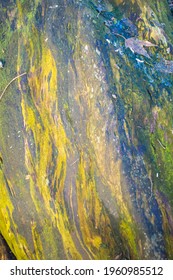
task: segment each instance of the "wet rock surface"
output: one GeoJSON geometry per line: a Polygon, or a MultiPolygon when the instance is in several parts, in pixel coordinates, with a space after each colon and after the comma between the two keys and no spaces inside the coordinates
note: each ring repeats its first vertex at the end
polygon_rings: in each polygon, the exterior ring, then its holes
{"type": "Polygon", "coordinates": [[[173,255],[172,239],[173,235],[173,192],[172,188],[173,140],[172,113],[173,109],[172,74],[172,58],[171,46],[173,42],[171,14],[166,0],[161,2],[156,0],[154,4],[138,0],[134,1],[75,1],[71,0],[31,1],[9,1],[0,4],[0,13],[3,20],[3,28],[0,37],[1,46],[0,53],[0,60],[5,61],[4,67],[0,70],[2,91],[15,76],[25,72],[28,74],[12,82],[0,101],[0,232],[17,259],[171,259],[173,255]]]}

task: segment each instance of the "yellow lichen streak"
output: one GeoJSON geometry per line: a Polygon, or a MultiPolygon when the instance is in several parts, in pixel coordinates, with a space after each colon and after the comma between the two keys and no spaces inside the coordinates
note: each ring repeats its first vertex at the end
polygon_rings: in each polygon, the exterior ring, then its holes
{"type": "Polygon", "coordinates": [[[64,182],[66,175],[66,168],[67,146],[69,142],[66,136],[58,109],[57,86],[57,71],[54,59],[49,49],[42,45],[42,49],[39,75],[35,74],[37,65],[33,65],[31,69],[31,75],[28,79],[28,83],[32,97],[35,106],[29,106],[23,96],[22,101],[22,110],[27,134],[32,132],[35,149],[35,159],[31,154],[31,148],[28,143],[27,138],[25,144],[25,153],[26,163],[30,177],[30,185],[31,195],[38,213],[43,208],[50,216],[54,226],[58,228],[62,238],[65,252],[69,252],[67,257],[80,258],[75,247],[67,225],[69,224],[64,202],[63,193],[64,182]],[[37,194],[37,190],[39,192],[44,201],[44,206],[40,204],[37,194]],[[52,164],[53,160],[56,167],[53,174],[49,176],[50,171],[52,164]],[[51,189],[55,188],[55,197],[51,198],[51,189]],[[55,204],[55,211],[51,210],[50,203],[55,204]],[[57,151],[57,158],[53,153],[53,146],[57,151]]]}
{"type": "Polygon", "coordinates": [[[112,258],[114,249],[116,246],[115,240],[111,236],[111,226],[110,221],[100,200],[96,188],[96,184],[94,176],[95,170],[92,161],[87,159],[87,155],[84,156],[84,152],[81,152],[80,162],[78,168],[78,179],[76,184],[77,190],[78,216],[79,218],[80,228],[82,235],[82,239],[85,245],[90,256],[95,259],[107,259],[112,258]]]}
{"type": "Polygon", "coordinates": [[[0,188],[0,206],[1,204],[0,211],[1,230],[0,232],[6,239],[6,241],[12,252],[17,256],[18,256],[18,259],[24,259],[33,258],[33,256],[28,247],[28,245],[25,239],[19,234],[17,225],[15,223],[13,216],[14,207],[12,202],[10,198],[11,190],[10,193],[9,193],[6,187],[8,183],[5,179],[2,171],[0,168],[0,183],[1,181],[0,188]]]}
{"type": "MultiPolygon", "coordinates": [[[[22,51],[26,51],[30,65],[27,78],[28,82],[28,96],[24,93],[20,84],[19,85],[22,95],[21,104],[24,123],[26,131],[24,143],[25,143],[25,161],[27,169],[27,179],[29,183],[31,197],[37,213],[46,220],[50,219],[52,229],[48,228],[48,223],[41,222],[43,229],[39,237],[37,232],[36,221],[32,221],[32,234],[34,246],[37,252],[34,258],[44,258],[45,252],[42,244],[43,240],[47,239],[47,234],[49,234],[49,250],[54,252],[54,255],[57,259],[59,255],[59,247],[57,249],[53,234],[53,229],[58,231],[62,239],[61,250],[64,250],[65,258],[80,259],[81,257],[76,248],[70,232],[70,227],[64,200],[63,191],[66,172],[67,151],[70,143],[66,136],[58,109],[57,74],[57,69],[55,61],[51,52],[42,37],[32,23],[30,33],[22,38],[23,46],[19,45],[18,60],[18,71],[20,71],[22,64],[21,58],[22,56],[22,51]],[[53,167],[53,172],[50,171],[53,167]]],[[[22,19],[22,12],[20,9],[20,16],[22,19]]]]}

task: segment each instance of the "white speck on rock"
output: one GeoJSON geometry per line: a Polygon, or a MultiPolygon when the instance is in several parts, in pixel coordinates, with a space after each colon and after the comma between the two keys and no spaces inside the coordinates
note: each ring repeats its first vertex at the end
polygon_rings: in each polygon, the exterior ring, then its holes
{"type": "Polygon", "coordinates": [[[96,52],[100,57],[100,52],[96,47],[96,52]]]}
{"type": "Polygon", "coordinates": [[[58,5],[52,5],[54,6],[49,6],[50,9],[58,8],[58,5]]]}
{"type": "Polygon", "coordinates": [[[144,60],[141,60],[137,58],[135,59],[140,63],[144,63],[144,60]]]}
{"type": "Polygon", "coordinates": [[[105,40],[110,44],[112,42],[108,39],[105,40]]]}
{"type": "Polygon", "coordinates": [[[85,45],[85,50],[88,51],[88,45],[85,45]]]}

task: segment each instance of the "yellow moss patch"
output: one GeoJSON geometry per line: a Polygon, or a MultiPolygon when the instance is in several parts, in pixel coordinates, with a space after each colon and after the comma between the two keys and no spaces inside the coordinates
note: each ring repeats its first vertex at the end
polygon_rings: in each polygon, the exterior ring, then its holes
{"type": "MultiPolygon", "coordinates": [[[[22,94],[22,101],[21,103],[23,116],[27,134],[25,140],[25,161],[28,172],[31,196],[37,212],[41,215],[45,211],[49,216],[53,224],[58,230],[62,238],[65,253],[67,258],[82,259],[76,248],[69,229],[70,227],[63,196],[64,183],[66,175],[67,153],[70,143],[66,136],[58,109],[57,82],[57,70],[55,62],[51,52],[46,46],[44,41],[40,39],[37,30],[32,26],[33,33],[26,41],[24,38],[24,45],[27,51],[30,61],[31,68],[28,74],[28,83],[32,100],[32,104],[28,104],[26,95],[22,94]],[[28,135],[32,133],[33,137],[33,148],[28,141],[28,135]],[[52,176],[49,175],[53,161],[56,167],[52,176]],[[55,198],[52,199],[51,194],[51,190],[55,185],[55,198]],[[53,144],[57,151],[57,156],[55,157],[53,153],[53,144]],[[55,206],[55,210],[52,210],[50,206],[53,202],[55,206]],[[40,200],[41,196],[43,198],[44,206],[40,200]],[[32,149],[34,149],[35,157],[33,157],[32,149]],[[37,40],[42,44],[39,47],[37,40]]],[[[44,254],[42,248],[42,241],[37,234],[35,229],[32,228],[34,245],[38,253],[37,258],[44,258],[44,254]]],[[[18,61],[20,70],[21,65],[20,56],[21,49],[19,46],[19,57],[18,61]]],[[[50,240],[54,237],[50,236],[50,240]]],[[[44,234],[47,233],[45,229],[44,234]]]]}
{"type": "Polygon", "coordinates": [[[3,237],[4,236],[7,243],[11,250],[14,254],[16,257],[17,255],[19,259],[26,259],[34,257],[31,253],[28,247],[28,245],[24,237],[19,234],[17,229],[17,225],[15,223],[13,219],[13,215],[14,207],[12,202],[10,198],[6,187],[6,183],[1,169],[0,171],[0,206],[1,204],[0,211],[0,220],[1,222],[0,231],[3,237]]]}
{"type": "Polygon", "coordinates": [[[37,231],[36,224],[35,222],[32,222],[31,225],[32,234],[34,246],[36,259],[45,259],[43,251],[43,248],[40,236],[37,231]]]}
{"type": "Polygon", "coordinates": [[[80,227],[84,244],[86,245],[89,252],[93,257],[94,259],[98,259],[102,258],[106,259],[110,257],[109,256],[111,250],[103,247],[102,245],[103,243],[110,244],[113,251],[116,246],[114,239],[110,236],[111,228],[109,219],[103,211],[102,205],[97,194],[94,176],[94,169],[91,162],[91,165],[87,167],[86,163],[83,156],[82,152],[81,155],[80,162],[78,168],[78,179],[76,183],[77,191],[78,214],[79,218],[80,227]],[[101,229],[102,233],[99,233],[99,229],[101,229]]]}

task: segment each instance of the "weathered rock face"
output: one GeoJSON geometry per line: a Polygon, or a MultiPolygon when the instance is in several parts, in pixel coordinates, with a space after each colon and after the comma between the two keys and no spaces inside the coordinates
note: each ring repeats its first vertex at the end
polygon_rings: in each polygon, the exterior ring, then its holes
{"type": "Polygon", "coordinates": [[[173,55],[172,17],[167,1],[114,1],[58,0],[16,1],[10,0],[0,2],[1,34],[0,59],[4,67],[0,70],[1,92],[14,77],[26,72],[23,76],[16,78],[1,96],[0,105],[0,232],[17,259],[163,259],[173,258],[173,171],[173,91],[172,87],[173,55]]]}

